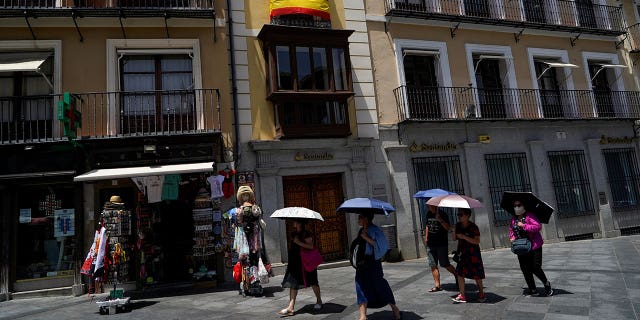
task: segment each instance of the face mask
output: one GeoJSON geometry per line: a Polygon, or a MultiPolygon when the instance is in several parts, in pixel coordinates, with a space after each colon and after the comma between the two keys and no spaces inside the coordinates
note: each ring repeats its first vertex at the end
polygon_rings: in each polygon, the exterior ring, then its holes
{"type": "Polygon", "coordinates": [[[520,207],[514,207],[515,214],[517,215],[521,215],[525,213],[525,208],[522,206],[518,206],[520,207]]]}

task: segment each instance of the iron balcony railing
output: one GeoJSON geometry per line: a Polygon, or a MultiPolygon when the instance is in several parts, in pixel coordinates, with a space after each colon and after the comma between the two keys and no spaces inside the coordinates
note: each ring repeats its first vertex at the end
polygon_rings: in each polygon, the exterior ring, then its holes
{"type": "Polygon", "coordinates": [[[275,16],[271,18],[271,24],[288,26],[305,27],[327,29],[331,29],[331,21],[323,19],[319,17],[307,15],[297,14],[291,14],[287,15],[275,16]]]}
{"type": "Polygon", "coordinates": [[[630,52],[635,53],[640,53],[640,23],[636,23],[628,28],[628,36],[630,48],[630,52]]]}
{"type": "Polygon", "coordinates": [[[487,0],[385,0],[386,14],[390,16],[412,17],[459,22],[511,26],[521,28],[531,28],[608,35],[619,35],[625,33],[625,25],[624,14],[621,6],[610,6],[563,0],[533,0],[511,1],[487,0]]]}
{"type": "MultiPolygon", "coordinates": [[[[220,107],[220,94],[218,89],[196,89],[191,90],[140,91],[132,92],[103,92],[74,94],[76,110],[80,111],[82,117],[73,120],[82,126],[76,130],[78,139],[91,139],[136,136],[175,135],[221,132],[220,107]]],[[[0,97],[0,144],[13,144],[67,140],[63,135],[63,126],[57,117],[57,106],[62,97],[61,93],[50,95],[13,97],[0,97]]]]}
{"type": "Polygon", "coordinates": [[[498,119],[579,119],[602,118],[623,118],[636,119],[640,118],[640,91],[607,91],[573,90],[504,89],[482,89],[471,87],[427,87],[409,86],[405,85],[394,89],[400,121],[411,120],[498,119]]]}
{"type": "Polygon", "coordinates": [[[136,17],[155,16],[205,18],[213,17],[212,13],[214,9],[214,0],[0,0],[0,17],[49,16],[66,16],[72,14],[82,17],[89,16],[105,16],[136,17]]]}

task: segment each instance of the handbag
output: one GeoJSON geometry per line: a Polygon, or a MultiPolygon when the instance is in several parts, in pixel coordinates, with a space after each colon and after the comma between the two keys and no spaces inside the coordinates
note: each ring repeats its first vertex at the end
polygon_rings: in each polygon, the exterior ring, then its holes
{"type": "Polygon", "coordinates": [[[514,254],[519,255],[526,254],[530,252],[532,248],[532,244],[530,240],[527,238],[517,238],[519,239],[515,239],[512,243],[511,250],[514,254]]]}
{"type": "Polygon", "coordinates": [[[303,268],[307,272],[311,272],[317,268],[323,261],[322,255],[320,253],[317,248],[312,249],[310,250],[301,248],[300,252],[303,268]]]}
{"type": "Polygon", "coordinates": [[[354,269],[363,269],[365,266],[365,261],[366,241],[360,237],[361,229],[358,235],[352,242],[350,246],[350,263],[354,269]]]}
{"type": "Polygon", "coordinates": [[[453,253],[452,260],[457,263],[461,262],[460,261],[461,256],[461,252],[458,250],[451,252],[453,253]]]}

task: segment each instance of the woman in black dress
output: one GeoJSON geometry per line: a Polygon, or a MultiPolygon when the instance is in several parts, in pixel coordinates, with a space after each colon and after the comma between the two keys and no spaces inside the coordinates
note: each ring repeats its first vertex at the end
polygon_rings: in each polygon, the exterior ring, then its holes
{"type": "Polygon", "coordinates": [[[299,289],[311,286],[316,297],[316,303],[313,310],[320,310],[322,307],[322,302],[318,280],[317,268],[309,273],[303,270],[300,252],[301,248],[312,250],[314,248],[313,237],[311,233],[305,230],[305,219],[297,219],[292,222],[295,230],[292,234],[288,254],[288,263],[282,284],[282,288],[290,288],[290,294],[289,305],[277,313],[282,316],[290,316],[294,315],[296,297],[299,289]]]}
{"type": "Polygon", "coordinates": [[[480,234],[478,226],[470,221],[471,213],[471,209],[461,208],[458,213],[459,221],[455,226],[455,230],[453,235],[454,240],[458,240],[458,250],[460,255],[460,259],[456,267],[459,290],[459,294],[453,299],[454,303],[463,303],[467,302],[465,294],[465,278],[474,279],[478,289],[477,302],[484,302],[486,298],[484,293],[482,280],[485,276],[483,263],[479,245],[480,241],[480,234]]]}

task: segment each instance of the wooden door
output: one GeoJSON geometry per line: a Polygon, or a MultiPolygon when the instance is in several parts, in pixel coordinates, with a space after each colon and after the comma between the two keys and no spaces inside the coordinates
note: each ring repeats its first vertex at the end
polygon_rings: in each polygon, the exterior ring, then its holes
{"type": "MultiPolygon", "coordinates": [[[[314,221],[307,224],[306,229],[313,233],[315,244],[322,254],[325,261],[332,261],[346,259],[348,247],[345,215],[336,213],[336,209],[344,199],[342,185],[342,178],[340,174],[331,174],[327,175],[301,176],[283,177],[284,207],[304,207],[320,212],[325,221],[314,221]]],[[[292,224],[287,221],[287,238],[293,231],[292,224]]]]}

